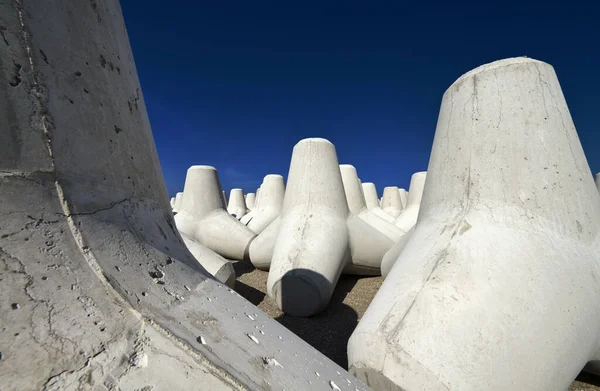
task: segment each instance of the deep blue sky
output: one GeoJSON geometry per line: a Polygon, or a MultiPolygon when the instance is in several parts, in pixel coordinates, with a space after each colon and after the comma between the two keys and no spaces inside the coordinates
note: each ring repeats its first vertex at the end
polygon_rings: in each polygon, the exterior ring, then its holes
{"type": "Polygon", "coordinates": [[[224,189],[241,186],[246,192],[254,190],[267,173],[287,175],[292,148],[303,137],[324,137],[335,143],[340,163],[355,164],[362,180],[375,182],[381,195],[384,186],[395,185],[407,188],[412,172],[426,170],[443,91],[460,75],[481,64],[508,57],[526,55],[554,65],[593,173],[600,170],[600,118],[600,6],[570,1],[521,4],[505,2],[466,2],[389,1],[385,2],[319,1],[180,1],[170,4],[153,0],[122,0],[121,2],[166,183],[171,196],[182,190],[188,166],[205,163],[218,168],[224,189]]]}

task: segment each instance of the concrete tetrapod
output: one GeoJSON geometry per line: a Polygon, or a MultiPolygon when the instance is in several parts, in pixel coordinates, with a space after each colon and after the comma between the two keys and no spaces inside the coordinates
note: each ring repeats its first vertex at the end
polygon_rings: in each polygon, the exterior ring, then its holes
{"type": "Polygon", "coordinates": [[[444,94],[437,126],[419,218],[414,233],[350,339],[348,354],[352,371],[377,389],[416,390],[565,390],[587,362],[598,365],[600,340],[600,290],[597,282],[600,277],[600,199],[554,70],[549,64],[527,58],[513,58],[484,65],[460,77],[444,94]]]}
{"type": "Polygon", "coordinates": [[[395,221],[395,225],[407,233],[403,240],[397,241],[392,248],[385,255],[382,260],[381,271],[383,277],[387,277],[389,272],[403,250],[414,230],[418,218],[420,205],[426,178],[426,172],[419,172],[412,175],[408,194],[407,207],[395,221]]]}
{"type": "Polygon", "coordinates": [[[389,186],[384,188],[383,196],[382,197],[380,206],[383,211],[392,217],[396,218],[402,213],[403,209],[399,191],[396,186],[389,186]]]}
{"type": "Polygon", "coordinates": [[[182,233],[180,233],[182,239],[187,248],[194,257],[202,266],[207,272],[213,276],[220,282],[227,285],[232,288],[234,287],[236,276],[233,264],[211,250],[182,233]]]}
{"type": "Polygon", "coordinates": [[[239,220],[246,214],[247,209],[244,197],[243,190],[241,189],[237,188],[235,189],[231,189],[230,194],[229,200],[227,208],[227,212],[232,215],[239,220]]]}
{"type": "Polygon", "coordinates": [[[362,187],[366,205],[368,209],[380,217],[384,219],[389,222],[394,222],[395,218],[386,213],[380,208],[379,204],[379,200],[377,196],[377,191],[374,183],[366,182],[367,183],[362,183],[362,187]]]}
{"type": "Polygon", "coordinates": [[[403,212],[406,207],[407,207],[408,203],[407,201],[408,197],[408,193],[404,188],[400,188],[398,189],[401,201],[403,212]]]}
{"type": "Polygon", "coordinates": [[[261,194],[259,203],[257,204],[252,218],[247,224],[248,228],[257,234],[259,234],[273,221],[278,217],[281,212],[285,191],[285,185],[282,175],[270,174],[264,177],[261,187],[261,194]]]}
{"type": "Polygon", "coordinates": [[[242,224],[225,210],[220,196],[221,192],[221,186],[217,171],[213,166],[191,166],[187,172],[181,209],[175,217],[175,221],[179,231],[214,251],[218,254],[228,259],[235,260],[247,259],[247,248],[255,234],[242,224]]]}
{"type": "Polygon", "coordinates": [[[176,192],[175,202],[173,208],[173,212],[178,212],[181,207],[181,205],[183,197],[183,192],[178,192],[177,194],[176,192]]]}
{"type": "Polygon", "coordinates": [[[322,310],[326,307],[343,268],[349,259],[349,232],[347,222],[349,214],[336,154],[335,147],[327,140],[315,138],[301,140],[293,149],[283,206],[267,284],[267,291],[282,311],[295,316],[309,316],[322,310]]]}
{"type": "Polygon", "coordinates": [[[187,250],[176,230],[118,0],[105,0],[90,8],[89,2],[48,0],[20,2],[0,2],[4,43],[0,45],[0,79],[7,82],[0,83],[0,172],[0,262],[0,303],[1,345],[0,383],[3,390],[144,389],[255,389],[367,389],[361,383],[230,289],[212,279],[187,250]],[[19,64],[18,80],[15,76],[14,64],[19,64]]]}
{"type": "Polygon", "coordinates": [[[253,210],[255,206],[256,194],[254,193],[248,193],[245,198],[245,200],[247,207],[249,210],[253,210]]]}
{"type": "MultiPolygon", "coordinates": [[[[358,181],[357,172],[354,166],[345,164],[339,166],[349,210],[353,217],[361,220],[374,229],[372,230],[364,229],[360,231],[362,235],[351,239],[351,252],[352,258],[355,262],[363,265],[367,264],[376,265],[375,269],[379,269],[382,258],[393,245],[397,241],[403,236],[405,232],[367,209],[361,186],[358,181]]],[[[372,270],[369,274],[379,274],[380,270],[372,270]]],[[[358,223],[350,223],[353,225],[358,223]]]]}

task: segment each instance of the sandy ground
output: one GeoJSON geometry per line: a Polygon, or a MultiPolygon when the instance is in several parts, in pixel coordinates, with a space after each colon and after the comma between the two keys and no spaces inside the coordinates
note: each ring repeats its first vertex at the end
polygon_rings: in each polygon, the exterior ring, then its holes
{"type": "MultiPolygon", "coordinates": [[[[268,273],[253,268],[250,264],[243,262],[235,262],[234,266],[237,276],[235,290],[271,317],[279,322],[343,368],[348,368],[346,352],[347,341],[383,281],[381,277],[369,277],[341,276],[329,306],[327,310],[315,316],[308,318],[298,318],[284,315],[266,294],[266,285],[268,273]]],[[[600,378],[586,374],[581,374],[571,386],[568,391],[600,391],[600,378]]]]}

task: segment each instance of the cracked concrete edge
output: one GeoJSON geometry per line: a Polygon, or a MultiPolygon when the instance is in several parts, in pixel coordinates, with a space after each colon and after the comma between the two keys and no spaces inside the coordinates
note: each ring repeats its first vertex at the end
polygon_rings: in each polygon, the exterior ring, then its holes
{"type": "MultiPolygon", "coordinates": [[[[9,23],[3,35],[11,45],[0,44],[2,57],[24,62],[18,70],[19,83],[13,83],[13,69],[2,64],[0,92],[7,96],[0,103],[0,128],[6,141],[0,144],[1,230],[8,235],[0,238],[3,251],[11,256],[3,257],[2,281],[8,281],[1,304],[14,303],[16,309],[2,308],[0,318],[5,325],[0,336],[4,360],[0,372],[1,382],[17,389],[37,389],[83,371],[74,388],[119,387],[112,382],[135,353],[135,340],[128,337],[144,323],[159,325],[168,335],[166,343],[178,340],[189,350],[177,352],[185,357],[193,353],[205,361],[193,360],[197,369],[210,368],[216,389],[244,387],[255,389],[329,389],[335,380],[341,389],[367,388],[230,289],[210,280],[182,244],[173,220],[118,2],[91,3],[35,0],[27,3],[0,1],[4,23],[9,23]],[[110,347],[111,359],[96,372],[86,365],[118,338],[123,348],[110,347]],[[72,14],[79,15],[74,21],[66,16],[72,14]],[[48,23],[68,19],[69,23],[48,23]],[[280,366],[268,365],[276,359],[280,366]],[[27,269],[25,276],[18,261],[27,269]],[[123,103],[124,111],[116,104],[123,103]]],[[[171,374],[147,370],[144,381],[161,382],[171,374]]],[[[191,388],[198,383],[182,376],[191,388]]]]}

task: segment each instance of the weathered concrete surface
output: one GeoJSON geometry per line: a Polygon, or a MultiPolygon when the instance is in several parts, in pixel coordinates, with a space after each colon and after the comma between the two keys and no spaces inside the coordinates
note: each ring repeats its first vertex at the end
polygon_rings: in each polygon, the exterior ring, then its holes
{"type": "Polygon", "coordinates": [[[279,230],[273,252],[267,287],[268,292],[282,310],[288,314],[296,316],[308,316],[323,310],[327,305],[342,270],[349,258],[349,232],[347,224],[349,213],[344,191],[335,148],[329,141],[317,138],[301,140],[293,149],[279,230]]]}
{"type": "Polygon", "coordinates": [[[588,361],[598,358],[600,342],[600,265],[599,261],[600,199],[555,73],[549,64],[526,58],[515,58],[484,65],[460,77],[444,94],[417,225],[414,233],[349,341],[349,361],[352,371],[377,389],[418,390],[565,390],[588,361]]]}
{"type": "Polygon", "coordinates": [[[595,179],[595,183],[599,192],[600,192],[600,173],[597,173],[594,178],[595,179]]]}
{"type": "Polygon", "coordinates": [[[263,231],[280,215],[283,204],[283,201],[285,193],[285,186],[283,177],[280,175],[274,174],[270,174],[264,177],[261,187],[260,199],[255,208],[252,219],[248,222],[247,227],[258,235],[263,231]]]}
{"type": "Polygon", "coordinates": [[[394,222],[395,218],[386,213],[380,208],[379,204],[379,200],[377,196],[377,191],[374,183],[368,182],[362,184],[363,194],[364,194],[366,205],[368,209],[380,217],[389,222],[394,222]]]}
{"type": "Polygon", "coordinates": [[[227,212],[235,217],[239,220],[246,214],[247,210],[244,197],[243,190],[241,189],[231,189],[230,194],[229,201],[227,207],[227,212]]]}
{"type": "Polygon", "coordinates": [[[400,196],[399,189],[395,186],[389,186],[384,188],[384,191],[381,200],[380,206],[383,211],[393,217],[396,218],[402,213],[403,209],[402,202],[400,196]]]}
{"type": "Polygon", "coordinates": [[[332,381],[341,389],[367,388],[225,286],[213,280],[186,249],[175,227],[118,1],[87,2],[56,0],[0,1],[0,138],[0,299],[1,350],[0,381],[2,390],[149,389],[313,389],[332,390],[332,381]]]}
{"type": "Polygon", "coordinates": [[[247,259],[247,253],[248,245],[256,235],[225,210],[220,194],[222,193],[217,171],[213,166],[191,166],[187,172],[181,209],[175,217],[177,228],[183,233],[227,259],[240,260],[247,259]]]}

